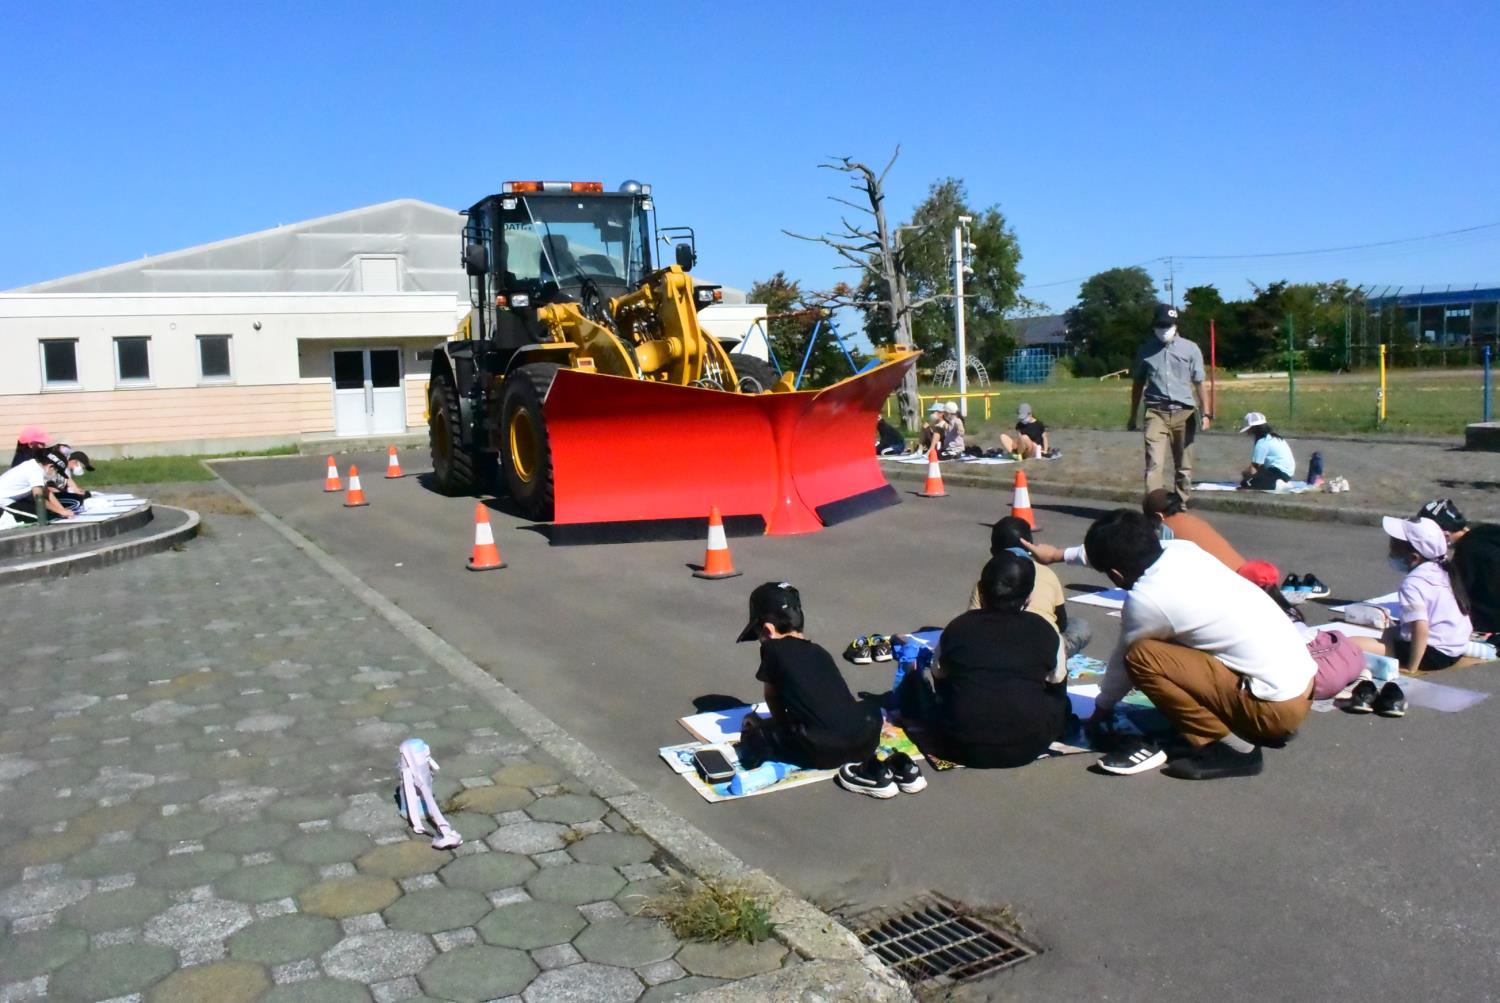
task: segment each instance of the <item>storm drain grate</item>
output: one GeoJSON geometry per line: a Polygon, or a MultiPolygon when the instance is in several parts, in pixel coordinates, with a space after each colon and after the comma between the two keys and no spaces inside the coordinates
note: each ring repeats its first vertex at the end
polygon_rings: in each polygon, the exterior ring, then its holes
{"type": "Polygon", "coordinates": [[[913,986],[938,988],[1002,970],[1036,955],[1039,950],[1019,940],[1014,934],[958,902],[936,895],[925,895],[892,908],[875,910],[855,917],[850,922],[858,938],[913,986]]]}

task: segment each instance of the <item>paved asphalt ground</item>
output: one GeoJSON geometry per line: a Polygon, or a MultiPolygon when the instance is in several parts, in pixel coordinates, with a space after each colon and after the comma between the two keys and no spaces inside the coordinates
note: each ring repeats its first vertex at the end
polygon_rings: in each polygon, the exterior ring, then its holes
{"type": "MultiPolygon", "coordinates": [[[[960,993],[965,999],[1488,999],[1500,994],[1500,862],[1496,858],[1500,775],[1494,767],[1500,699],[1454,715],[1416,708],[1403,720],[1315,714],[1289,748],[1269,751],[1266,774],[1249,780],[1194,784],[1155,775],[1114,779],[1090,772],[1088,755],[1044,762],[1014,771],[960,771],[933,777],[927,792],[880,803],[821,785],[731,804],[707,805],[659,762],[656,748],[686,738],[676,720],[704,696],[756,697],[755,649],[731,642],[744,621],[746,594],[759,581],[788,578],[802,589],[812,635],[837,653],[853,634],[942,624],[960,611],[986,551],[989,524],[1008,503],[1008,492],[956,489],[942,502],[919,499],[813,536],[732,540],[741,578],[711,583],[691,578],[686,565],[702,558],[697,542],[554,549],[525,522],[496,510],[492,516],[508,569],[476,576],[463,570],[471,539],[473,501],[439,497],[418,478],[365,480],[371,507],[349,511],[321,491],[321,456],[224,463],[220,472],[517,691],[646,789],[743,857],[829,909],[886,905],[931,888],[977,904],[1010,905],[1046,954],[960,993]]],[[[1364,598],[1393,588],[1380,530],[1223,514],[1213,520],[1244,552],[1329,581],[1336,599],[1364,598]]],[[[1077,543],[1101,504],[1037,497],[1043,541],[1077,543]]],[[[1120,621],[1071,603],[1096,628],[1092,654],[1106,655],[1120,621]]],[[[1456,671],[1447,681],[1494,693],[1500,686],[1493,668],[1456,671]]],[[[889,669],[845,667],[855,689],[886,689],[889,669]]],[[[1064,584],[1103,584],[1087,570],[1063,569],[1064,584]]],[[[383,470],[383,456],[355,456],[365,470],[383,470]]],[[[408,472],[427,467],[413,452],[402,458],[408,472]]]]}

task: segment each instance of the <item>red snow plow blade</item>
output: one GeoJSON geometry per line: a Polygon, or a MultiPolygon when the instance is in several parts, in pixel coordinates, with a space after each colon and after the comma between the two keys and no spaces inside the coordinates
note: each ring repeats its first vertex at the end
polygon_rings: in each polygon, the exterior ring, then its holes
{"type": "Polygon", "coordinates": [[[900,501],[879,468],[874,449],[876,420],[884,403],[916,360],[916,353],[882,364],[822,390],[750,395],[567,370],[556,374],[544,405],[554,475],[553,543],[700,537],[710,506],[718,506],[732,531],[786,535],[806,533],[900,501]]]}

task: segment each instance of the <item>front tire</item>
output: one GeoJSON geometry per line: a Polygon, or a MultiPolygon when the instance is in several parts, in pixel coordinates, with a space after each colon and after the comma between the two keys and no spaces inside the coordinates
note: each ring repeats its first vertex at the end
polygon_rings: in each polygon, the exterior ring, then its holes
{"type": "Polygon", "coordinates": [[[773,367],[767,362],[751,355],[740,353],[727,353],[738,379],[739,392],[752,394],[770,392],[780,378],[773,367]]]}
{"type": "Polygon", "coordinates": [[[543,404],[554,377],[561,367],[551,363],[534,363],[518,367],[505,379],[501,409],[502,451],[504,480],[508,495],[526,517],[536,521],[548,521],[553,517],[554,505],[552,458],[543,404]]]}
{"type": "Polygon", "coordinates": [[[435,482],[439,492],[449,496],[472,495],[493,476],[493,459],[464,447],[461,436],[462,418],[457,390],[450,373],[440,372],[432,378],[429,394],[429,445],[435,482]]]}

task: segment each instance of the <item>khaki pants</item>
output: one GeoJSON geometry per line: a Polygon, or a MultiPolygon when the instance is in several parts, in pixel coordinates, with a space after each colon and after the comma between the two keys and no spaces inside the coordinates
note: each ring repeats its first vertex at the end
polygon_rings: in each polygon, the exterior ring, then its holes
{"type": "Polygon", "coordinates": [[[1145,487],[1147,491],[1165,487],[1165,471],[1167,455],[1169,448],[1175,470],[1174,490],[1184,499],[1188,499],[1192,486],[1191,478],[1193,446],[1199,423],[1197,409],[1186,409],[1170,412],[1147,409],[1145,417],[1144,429],[1145,457],[1145,487]]]}
{"type": "Polygon", "coordinates": [[[1283,739],[1298,727],[1310,709],[1312,684],[1305,696],[1283,701],[1266,701],[1253,696],[1240,677],[1212,655],[1191,648],[1159,640],[1141,640],[1130,646],[1124,663],[1133,682],[1171,722],[1188,743],[1198,748],[1232,733],[1253,743],[1283,739]]]}

